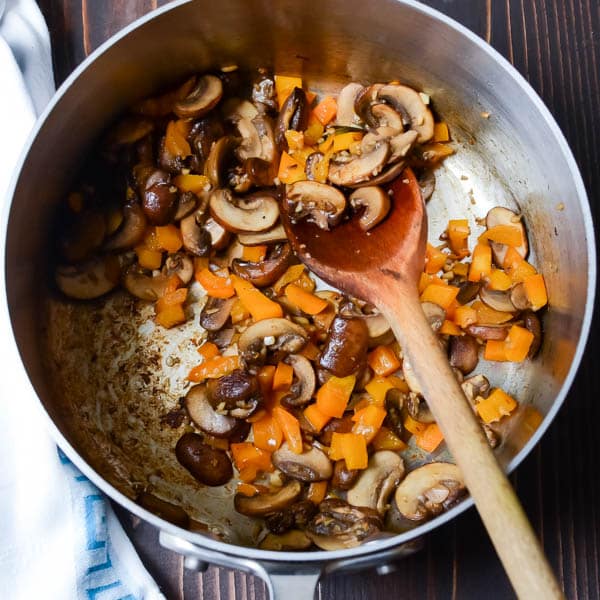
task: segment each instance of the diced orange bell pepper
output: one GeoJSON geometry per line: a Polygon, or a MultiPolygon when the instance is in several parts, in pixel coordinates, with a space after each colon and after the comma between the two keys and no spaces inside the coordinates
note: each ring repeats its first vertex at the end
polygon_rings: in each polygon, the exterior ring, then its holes
{"type": "Polygon", "coordinates": [[[162,226],[156,226],[156,232],[157,240],[161,248],[171,253],[177,252],[183,246],[183,240],[179,228],[172,224],[162,226]]]}
{"type": "Polygon", "coordinates": [[[258,448],[272,452],[276,450],[280,447],[283,440],[283,432],[279,423],[272,415],[265,413],[262,418],[252,423],[252,428],[254,445],[258,448]]]}
{"type": "Polygon", "coordinates": [[[305,180],[306,176],[303,165],[297,160],[291,156],[286,152],[282,152],[277,176],[280,182],[286,184],[292,184],[298,181],[305,180]]]}
{"type": "Polygon", "coordinates": [[[330,458],[333,460],[345,459],[347,468],[351,470],[356,469],[366,469],[368,465],[367,443],[365,437],[359,434],[353,433],[343,433],[333,432],[330,450],[330,458]]]}
{"type": "Polygon", "coordinates": [[[487,340],[485,345],[484,356],[485,360],[500,362],[508,361],[506,354],[506,349],[504,341],[496,340],[487,340]]]}
{"type": "Polygon", "coordinates": [[[443,335],[458,336],[462,335],[463,332],[461,330],[453,321],[448,320],[444,320],[440,329],[439,328],[439,333],[443,335]]]}
{"type": "Polygon", "coordinates": [[[470,228],[467,219],[449,220],[447,231],[449,244],[453,253],[460,258],[467,257],[469,253],[468,246],[468,237],[470,234],[470,228]]]}
{"type": "Polygon", "coordinates": [[[469,306],[459,306],[455,311],[454,318],[454,322],[460,327],[464,329],[470,325],[477,322],[477,311],[469,306]]]}
{"type": "Polygon", "coordinates": [[[320,352],[319,348],[312,342],[308,342],[305,346],[299,353],[306,358],[311,361],[315,361],[318,356],[319,356],[320,352]]]}
{"type": "Polygon", "coordinates": [[[436,304],[445,309],[447,309],[452,304],[459,292],[459,288],[451,285],[440,285],[436,283],[432,283],[425,288],[420,297],[421,302],[431,302],[436,304]]]}
{"type": "Polygon", "coordinates": [[[437,448],[444,439],[443,435],[436,422],[428,425],[424,431],[416,435],[415,440],[415,444],[426,452],[431,453],[437,448]]]}
{"type": "Polygon", "coordinates": [[[548,300],[544,277],[540,274],[526,276],[523,282],[527,298],[533,310],[536,311],[540,309],[547,304],[548,300]]]}
{"type": "Polygon", "coordinates": [[[255,321],[271,318],[278,318],[283,317],[283,312],[282,308],[279,304],[268,298],[249,282],[242,279],[235,275],[231,275],[231,279],[236,293],[246,309],[249,311],[255,321]]]}
{"type": "Polygon", "coordinates": [[[389,428],[382,426],[371,442],[373,449],[377,451],[382,450],[389,450],[398,452],[406,449],[408,445],[392,431],[389,428]]]}
{"type": "Polygon", "coordinates": [[[324,127],[318,119],[311,112],[309,119],[307,128],[304,133],[304,138],[305,144],[309,146],[313,146],[317,144],[319,139],[321,138],[324,132],[324,127]]]}
{"type": "Polygon", "coordinates": [[[325,126],[335,118],[337,111],[337,101],[332,96],[327,96],[321,100],[313,110],[312,112],[319,121],[325,126]]]}
{"type": "Polygon", "coordinates": [[[332,417],[331,417],[320,412],[316,404],[311,404],[304,409],[304,415],[309,422],[316,431],[319,432],[325,427],[332,417]]]}
{"type": "Polygon", "coordinates": [[[434,142],[446,142],[450,141],[450,136],[448,126],[445,122],[439,122],[434,124],[434,134],[432,140],[434,142]]]}
{"type": "Polygon", "coordinates": [[[537,272],[535,268],[529,263],[513,248],[509,247],[505,255],[503,266],[513,283],[519,283],[524,281],[528,276],[535,275],[537,272]]]}
{"type": "Polygon", "coordinates": [[[268,250],[268,246],[264,245],[258,245],[254,246],[243,246],[242,257],[243,261],[255,262],[259,262],[263,260],[266,256],[268,250]]]}
{"type": "Polygon", "coordinates": [[[183,308],[180,304],[165,307],[162,311],[157,313],[155,319],[158,324],[168,329],[182,323],[186,320],[183,308]]]}
{"type": "Polygon", "coordinates": [[[280,75],[276,74],[274,77],[275,87],[279,108],[281,108],[295,87],[302,89],[303,83],[301,77],[280,75]]]}
{"type": "Polygon", "coordinates": [[[341,378],[333,376],[318,390],[316,397],[316,405],[319,411],[325,416],[340,418],[346,409],[351,394],[354,388],[356,381],[356,375],[351,375],[341,378]]]}
{"type": "Polygon", "coordinates": [[[219,348],[214,343],[206,341],[203,345],[198,348],[198,352],[206,361],[217,356],[220,354],[219,348]]]}
{"type": "Polygon", "coordinates": [[[458,262],[453,265],[453,270],[456,276],[465,277],[468,275],[469,267],[469,265],[465,263],[458,262]]]}
{"type": "Polygon", "coordinates": [[[534,335],[530,331],[522,327],[515,325],[513,325],[509,331],[508,335],[504,341],[505,349],[505,353],[507,360],[514,362],[522,362],[527,357],[532,341],[533,343],[534,335]]]}
{"type": "Polygon", "coordinates": [[[304,149],[304,136],[303,132],[299,131],[291,130],[286,130],[284,134],[285,139],[287,142],[289,150],[293,152],[304,149]]]}
{"type": "Polygon", "coordinates": [[[488,286],[491,290],[506,291],[512,287],[513,283],[510,277],[503,271],[499,269],[492,268],[491,274],[489,276],[488,282],[488,286]]]}
{"type": "Polygon", "coordinates": [[[298,286],[293,284],[288,284],[285,289],[285,295],[291,303],[303,312],[309,315],[315,315],[321,312],[329,306],[327,301],[304,290],[298,286]]]}
{"type": "Polygon", "coordinates": [[[206,379],[216,379],[224,376],[241,367],[241,362],[239,356],[235,355],[233,356],[217,356],[205,361],[201,364],[191,369],[188,375],[188,380],[195,382],[200,382],[206,379]]]}
{"type": "Polygon", "coordinates": [[[247,497],[251,497],[255,496],[259,494],[259,489],[255,486],[249,483],[239,482],[236,489],[236,492],[241,494],[247,497]]]}
{"type": "Polygon", "coordinates": [[[183,304],[187,298],[188,288],[180,288],[175,290],[164,295],[156,302],[155,309],[157,313],[163,312],[166,308],[183,304]]]}
{"type": "Polygon", "coordinates": [[[257,374],[258,381],[259,387],[264,397],[268,397],[273,387],[273,383],[276,367],[272,365],[263,365],[259,370],[257,374]]]}
{"type": "Polygon", "coordinates": [[[351,131],[351,132],[344,133],[338,134],[333,136],[332,152],[335,153],[340,152],[346,150],[350,150],[354,143],[361,141],[363,136],[362,132],[351,131]]]}
{"type": "Polygon", "coordinates": [[[482,277],[487,277],[490,275],[492,266],[492,256],[491,247],[486,243],[478,243],[473,250],[472,261],[469,269],[468,280],[474,282],[480,281],[482,277]]]}
{"type": "Polygon", "coordinates": [[[480,400],[475,407],[478,414],[485,423],[490,423],[498,421],[504,416],[511,414],[517,406],[517,403],[514,399],[498,387],[485,399],[480,400]]]}
{"type": "Polygon", "coordinates": [[[168,153],[174,156],[183,157],[187,157],[192,153],[190,145],[187,141],[184,127],[181,125],[182,121],[170,121],[167,126],[165,138],[165,147],[168,153]]]}
{"type": "Polygon", "coordinates": [[[477,323],[484,324],[501,324],[511,320],[514,314],[501,311],[496,311],[480,301],[474,301],[471,306],[477,312],[477,323]]]}
{"type": "Polygon", "coordinates": [[[385,407],[385,401],[388,390],[394,389],[394,385],[387,378],[375,376],[365,387],[365,389],[371,398],[373,404],[381,407],[385,407]]]}
{"type": "Polygon", "coordinates": [[[236,324],[250,317],[250,313],[246,309],[239,299],[237,299],[233,306],[231,310],[230,316],[232,324],[236,324]]]}
{"type": "Polygon", "coordinates": [[[426,144],[421,147],[421,153],[424,160],[430,163],[436,163],[453,154],[454,154],[454,149],[448,144],[434,142],[426,144]]]}
{"type": "Polygon", "coordinates": [[[273,416],[280,426],[284,437],[291,451],[297,454],[301,454],[303,451],[303,445],[300,425],[298,419],[288,411],[277,405],[273,410],[273,416]]]}
{"type": "Polygon", "coordinates": [[[225,299],[230,298],[235,294],[234,286],[230,277],[222,277],[212,273],[207,267],[195,273],[195,278],[205,290],[208,296],[212,297],[225,299]]]}
{"type": "Polygon", "coordinates": [[[422,423],[415,420],[410,415],[406,415],[403,425],[405,429],[414,435],[419,435],[424,432],[427,427],[427,424],[422,423]]]}
{"type": "Polygon", "coordinates": [[[387,414],[386,410],[373,404],[372,404],[355,413],[352,419],[355,423],[352,429],[352,432],[364,436],[368,445],[378,432],[387,414]]]}
{"type": "Polygon", "coordinates": [[[277,281],[273,286],[274,291],[278,294],[289,284],[297,281],[301,277],[304,272],[305,268],[303,264],[297,264],[289,267],[286,271],[277,281]]]}
{"type": "Polygon", "coordinates": [[[210,187],[210,180],[205,175],[193,174],[182,174],[175,177],[173,180],[174,185],[182,192],[191,192],[195,194],[200,194],[210,187]]]}
{"type": "Polygon", "coordinates": [[[521,227],[517,225],[501,224],[488,229],[479,237],[479,241],[491,240],[492,241],[509,246],[518,247],[523,244],[523,236],[521,227]]]}
{"type": "Polygon", "coordinates": [[[275,371],[272,385],[274,391],[286,391],[290,389],[293,381],[294,371],[292,366],[284,362],[280,361],[277,366],[275,371]]]}
{"type": "Polygon", "coordinates": [[[446,254],[429,243],[427,243],[426,251],[425,266],[425,272],[429,274],[434,274],[441,270],[445,264],[448,257],[446,254]]]}
{"type": "Polygon", "coordinates": [[[245,482],[252,482],[260,471],[265,472],[270,472],[274,470],[271,460],[271,452],[258,448],[249,442],[231,443],[230,448],[234,463],[240,475],[240,479],[245,482]]]}
{"type": "Polygon", "coordinates": [[[389,346],[378,346],[368,354],[367,362],[376,375],[383,377],[390,375],[396,371],[401,367],[401,363],[393,349],[389,346]]]}
{"type": "Polygon", "coordinates": [[[317,482],[312,482],[309,486],[306,497],[306,499],[312,502],[313,504],[318,505],[324,500],[327,494],[328,486],[328,481],[321,481],[317,482]]]}
{"type": "Polygon", "coordinates": [[[163,255],[161,251],[148,248],[145,244],[135,246],[134,250],[138,258],[138,262],[141,267],[152,270],[159,269],[162,264],[162,257],[163,255]]]}

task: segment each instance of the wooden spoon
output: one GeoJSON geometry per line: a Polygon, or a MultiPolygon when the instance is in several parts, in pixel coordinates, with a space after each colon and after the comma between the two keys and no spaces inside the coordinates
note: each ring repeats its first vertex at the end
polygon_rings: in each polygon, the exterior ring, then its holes
{"type": "Polygon", "coordinates": [[[405,356],[409,359],[423,394],[441,429],[448,447],[463,474],[465,482],[505,569],[519,598],[538,600],[564,597],[540,545],[511,486],[488,444],[482,429],[477,421],[421,308],[417,285],[424,266],[427,234],[427,217],[418,184],[411,170],[407,169],[391,184],[392,208],[386,220],[367,233],[361,229],[356,218],[345,222],[330,231],[324,231],[308,221],[292,222],[287,201],[283,201],[282,220],[292,247],[302,262],[325,281],[349,294],[370,302],[379,309],[388,320],[405,356]]]}

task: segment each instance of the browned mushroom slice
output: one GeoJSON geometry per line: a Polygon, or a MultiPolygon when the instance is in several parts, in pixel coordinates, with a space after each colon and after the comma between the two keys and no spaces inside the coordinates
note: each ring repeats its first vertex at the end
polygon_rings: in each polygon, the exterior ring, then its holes
{"type": "Polygon", "coordinates": [[[185,398],[185,407],[192,421],[203,431],[217,438],[228,438],[234,435],[244,424],[241,420],[217,412],[212,406],[209,400],[206,384],[202,384],[191,387],[185,398]]]}
{"type": "Polygon", "coordinates": [[[123,219],[119,227],[106,241],[104,245],[105,249],[111,251],[130,249],[140,243],[145,235],[147,222],[144,212],[139,204],[135,203],[131,203],[124,206],[123,211],[123,219]]]}
{"type": "Polygon", "coordinates": [[[106,138],[107,145],[123,145],[132,144],[140,140],[149,134],[154,128],[154,124],[153,120],[137,115],[129,115],[119,121],[115,126],[110,129],[106,138]]]}
{"type": "Polygon", "coordinates": [[[338,377],[344,377],[357,372],[365,363],[369,340],[369,334],[365,321],[360,318],[345,318],[338,315],[332,322],[324,348],[319,359],[319,365],[338,377]]]}
{"type": "MultiPolygon", "coordinates": [[[[528,246],[527,235],[520,216],[507,208],[498,206],[491,209],[486,216],[486,226],[488,230],[498,225],[508,225],[517,226],[521,229],[522,239],[522,244],[514,248],[522,258],[526,258],[528,251],[528,246]]],[[[508,249],[507,245],[491,241],[490,243],[495,263],[501,268],[503,265],[505,256],[508,249]]]]}
{"type": "Polygon", "coordinates": [[[258,547],[264,550],[287,551],[297,551],[309,549],[312,544],[311,539],[302,531],[295,528],[284,533],[279,534],[269,533],[260,543],[258,547]]]}
{"type": "Polygon", "coordinates": [[[254,157],[250,157],[244,163],[243,168],[250,182],[256,186],[261,187],[272,186],[277,175],[277,161],[273,160],[269,162],[260,158],[254,157]]]}
{"type": "Polygon", "coordinates": [[[186,285],[191,281],[194,273],[194,268],[192,259],[186,254],[182,252],[177,252],[179,253],[170,254],[165,261],[165,264],[163,265],[162,272],[165,276],[169,277],[176,275],[183,284],[186,285]]]}
{"type": "Polygon", "coordinates": [[[294,373],[294,380],[287,395],[282,398],[281,402],[288,407],[300,407],[306,405],[312,398],[316,385],[316,380],[314,370],[310,361],[305,357],[298,354],[288,356],[284,361],[292,366],[294,373]]]}
{"type": "Polygon", "coordinates": [[[465,375],[474,370],[478,363],[479,345],[473,336],[466,334],[465,335],[451,336],[449,346],[449,361],[451,366],[457,368],[465,375]]]}
{"type": "Polygon", "coordinates": [[[145,179],[142,205],[144,213],[149,221],[155,225],[165,225],[173,219],[177,209],[177,188],[172,184],[170,174],[161,169],[156,169],[145,179]]]}
{"type": "Polygon", "coordinates": [[[174,221],[180,221],[195,211],[197,206],[197,198],[195,194],[191,192],[184,192],[179,196],[179,200],[177,204],[177,209],[173,218],[174,221]]]}
{"type": "Polygon", "coordinates": [[[403,461],[398,454],[388,450],[383,450],[374,453],[369,459],[367,469],[362,471],[357,481],[352,488],[348,490],[347,497],[349,504],[360,507],[367,507],[377,510],[381,516],[386,512],[390,495],[395,490],[405,471],[403,461]]]}
{"type": "Polygon", "coordinates": [[[391,151],[390,156],[388,159],[388,164],[392,164],[397,162],[402,158],[406,157],[413,146],[417,138],[417,134],[413,129],[397,135],[389,139],[391,151]]]}
{"type": "Polygon", "coordinates": [[[495,340],[502,341],[508,336],[509,327],[505,325],[486,325],[472,324],[467,326],[466,331],[469,334],[483,340],[495,340]]]}
{"type": "Polygon", "coordinates": [[[230,191],[225,189],[216,190],[211,194],[209,204],[212,215],[216,221],[229,231],[237,233],[253,233],[265,231],[271,228],[279,219],[279,207],[277,201],[269,192],[259,192],[242,198],[234,197],[230,191]]]}
{"type": "Polygon", "coordinates": [[[457,466],[449,463],[439,462],[433,462],[422,466],[409,473],[396,489],[395,498],[396,505],[399,511],[404,517],[413,521],[423,521],[430,517],[438,514],[454,505],[466,492],[462,474],[457,466]]]}
{"type": "Polygon", "coordinates": [[[434,303],[430,302],[422,302],[421,307],[431,327],[434,332],[438,332],[442,325],[446,317],[446,313],[444,309],[438,305],[434,303]]]}
{"type": "Polygon", "coordinates": [[[381,103],[377,101],[377,94],[380,88],[382,88],[384,84],[373,84],[364,88],[355,96],[354,107],[355,113],[368,125],[373,128],[377,127],[378,123],[371,113],[372,104],[381,103]]]}
{"type": "Polygon", "coordinates": [[[467,304],[476,298],[479,293],[479,291],[482,286],[482,282],[475,282],[463,281],[459,286],[459,290],[456,300],[462,304],[467,304]]]}
{"type": "Polygon", "coordinates": [[[338,224],[341,219],[346,206],[346,200],[342,192],[331,186],[314,181],[299,181],[288,186],[286,192],[286,201],[289,206],[289,212],[294,220],[306,219],[316,224],[321,229],[326,230],[338,224]]]}
{"type": "Polygon", "coordinates": [[[211,237],[209,231],[201,224],[205,217],[203,210],[198,210],[187,216],[180,221],[180,230],[182,235],[183,245],[188,252],[195,256],[204,257],[209,256],[211,248],[211,237]]]}
{"type": "Polygon", "coordinates": [[[525,290],[525,286],[524,283],[517,283],[510,291],[510,300],[511,302],[517,310],[524,310],[531,309],[531,304],[525,290]]]}
{"type": "Polygon", "coordinates": [[[234,496],[234,506],[236,511],[247,516],[261,517],[273,512],[284,509],[294,503],[300,495],[302,491],[302,484],[298,481],[292,480],[276,492],[260,494],[256,496],[252,497],[245,496],[239,493],[234,496]]]}
{"type": "Polygon", "coordinates": [[[211,405],[221,414],[240,419],[245,419],[252,415],[263,401],[256,376],[241,369],[236,369],[231,373],[220,378],[208,381],[207,386],[207,392],[211,405]]]}
{"type": "Polygon", "coordinates": [[[365,182],[351,185],[348,187],[359,188],[366,186],[381,185],[389,182],[399,177],[406,167],[406,161],[401,161],[388,166],[378,175],[365,182]]]}
{"type": "Polygon", "coordinates": [[[114,289],[119,284],[120,274],[120,267],[119,260],[114,256],[106,256],[76,265],[64,265],[56,267],[55,280],[62,293],[71,298],[83,300],[88,300],[100,297],[114,289]]]}
{"type": "Polygon", "coordinates": [[[285,318],[273,318],[259,321],[248,327],[241,335],[238,341],[238,348],[247,362],[255,362],[265,355],[266,349],[280,351],[287,354],[293,354],[298,352],[304,347],[308,340],[308,335],[303,327],[285,318]]]}
{"type": "Polygon", "coordinates": [[[390,84],[380,87],[377,92],[377,99],[387,102],[393,106],[407,121],[410,125],[410,129],[415,130],[418,134],[417,142],[424,143],[428,141],[433,137],[434,123],[433,115],[429,109],[425,104],[420,94],[413,89],[407,86],[390,84]]]}
{"type": "Polygon", "coordinates": [[[389,128],[399,133],[404,132],[404,126],[402,117],[395,109],[388,105],[383,103],[374,104],[370,107],[370,111],[377,124],[377,127],[384,127],[389,128]]]}
{"type": "Polygon", "coordinates": [[[530,346],[528,354],[529,358],[534,358],[538,352],[541,346],[543,333],[540,318],[532,310],[527,310],[522,315],[524,327],[533,334],[534,338],[530,346]]]}
{"type": "Polygon", "coordinates": [[[169,278],[163,274],[153,275],[149,274],[137,264],[133,264],[125,271],[122,282],[127,291],[134,296],[140,299],[148,301],[155,301],[163,296],[169,284],[169,278]]]}
{"type": "Polygon", "coordinates": [[[175,453],[178,461],[196,480],[205,485],[214,487],[226,484],[233,476],[233,468],[230,459],[225,451],[214,448],[204,443],[203,438],[195,433],[185,433],[178,441],[175,448],[175,453]]]}
{"type": "Polygon", "coordinates": [[[360,475],[360,471],[355,469],[348,469],[345,460],[336,461],[334,467],[331,481],[331,485],[334,489],[343,490],[349,490],[354,484],[360,475]]]}
{"type": "Polygon", "coordinates": [[[309,109],[306,94],[301,88],[295,87],[284,102],[278,116],[277,122],[275,128],[275,140],[278,147],[281,151],[287,150],[288,146],[284,133],[288,130],[304,131],[308,124],[309,109]]]}
{"type": "Polygon", "coordinates": [[[222,250],[227,246],[231,237],[231,233],[223,227],[217,221],[211,217],[209,217],[204,224],[204,229],[208,232],[212,247],[216,250],[222,250]]]}
{"type": "Polygon", "coordinates": [[[266,244],[286,242],[287,238],[285,231],[281,223],[279,223],[270,229],[262,232],[254,233],[240,233],[238,236],[239,242],[246,246],[253,246],[266,244]]]}
{"type": "Polygon", "coordinates": [[[252,86],[252,100],[263,111],[268,110],[273,111],[277,110],[278,106],[276,96],[276,89],[273,76],[264,68],[258,68],[258,75],[252,86]]]}
{"type": "Polygon", "coordinates": [[[516,309],[511,300],[511,294],[510,290],[506,291],[494,290],[489,289],[487,286],[482,286],[479,291],[479,296],[482,302],[494,310],[507,313],[514,313],[516,309]]]}
{"type": "Polygon", "coordinates": [[[199,78],[195,86],[185,98],[175,103],[172,110],[181,118],[197,118],[202,116],[207,113],[218,104],[223,94],[223,86],[221,80],[217,77],[213,75],[205,75],[199,78]]]}
{"type": "Polygon", "coordinates": [[[273,284],[285,273],[293,257],[289,244],[283,244],[276,247],[274,251],[265,259],[259,262],[251,262],[238,259],[234,259],[232,263],[232,269],[235,274],[251,282],[258,287],[265,287],[273,284]]]}
{"type": "Polygon", "coordinates": [[[331,163],[329,171],[329,181],[335,185],[346,186],[352,186],[371,180],[381,173],[387,162],[390,152],[390,145],[386,142],[382,142],[370,152],[353,159],[351,161],[341,164],[331,163]]]}
{"type": "Polygon", "coordinates": [[[426,169],[421,175],[418,180],[419,185],[421,192],[422,197],[424,202],[427,202],[430,198],[435,190],[436,181],[435,172],[431,169],[426,169]]]}
{"type": "Polygon", "coordinates": [[[406,408],[410,416],[417,421],[421,423],[430,424],[435,422],[435,419],[429,407],[423,397],[418,394],[411,391],[403,397],[405,402],[406,408]]]}
{"type": "Polygon", "coordinates": [[[332,476],[332,464],[330,460],[323,451],[313,446],[310,450],[299,454],[293,452],[285,442],[280,448],[273,453],[272,458],[273,464],[286,475],[291,478],[306,482],[326,481],[332,476]]]}
{"type": "Polygon", "coordinates": [[[306,529],[306,533],[318,547],[324,550],[337,550],[351,548],[359,545],[382,530],[382,523],[379,515],[376,510],[365,507],[360,508],[352,506],[340,499],[327,499],[319,504],[319,512],[311,521],[306,529]]]}
{"type": "Polygon", "coordinates": [[[202,327],[208,331],[218,331],[223,327],[229,318],[233,307],[236,301],[235,297],[224,299],[214,298],[210,297],[202,310],[200,317],[200,323],[202,327]]]}
{"type": "Polygon", "coordinates": [[[225,172],[227,167],[233,159],[233,153],[239,144],[239,140],[232,136],[224,136],[212,144],[208,157],[204,165],[204,174],[209,180],[211,184],[214,188],[222,187],[225,183],[225,172]]]}
{"type": "Polygon", "coordinates": [[[276,154],[276,150],[273,130],[270,122],[265,116],[259,115],[252,119],[243,118],[238,121],[236,125],[241,136],[242,140],[236,151],[237,156],[241,161],[245,161],[251,158],[258,158],[270,164],[275,160],[276,154]]]}
{"type": "Polygon", "coordinates": [[[390,325],[387,320],[382,314],[377,313],[372,315],[365,315],[363,318],[367,326],[369,337],[369,347],[371,348],[380,345],[385,345],[394,342],[394,336],[390,325]]]}
{"type": "Polygon", "coordinates": [[[354,106],[356,98],[363,90],[363,86],[354,82],[352,82],[343,87],[337,98],[337,105],[336,124],[340,126],[352,126],[357,124],[359,118],[355,111],[354,106]]]}
{"type": "Polygon", "coordinates": [[[355,210],[364,209],[359,219],[359,224],[362,230],[368,231],[381,222],[387,215],[391,207],[390,196],[380,186],[366,186],[356,190],[350,195],[349,200],[350,204],[355,210]]]}

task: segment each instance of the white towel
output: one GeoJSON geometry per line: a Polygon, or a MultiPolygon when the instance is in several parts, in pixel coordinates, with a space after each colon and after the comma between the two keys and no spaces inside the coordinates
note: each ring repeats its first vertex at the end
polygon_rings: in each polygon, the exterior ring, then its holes
{"type": "MultiPolygon", "coordinates": [[[[0,597],[10,600],[151,600],[164,598],[141,562],[104,496],[57,448],[46,432],[39,407],[18,357],[9,344],[12,337],[8,320],[2,264],[0,268],[0,363],[2,371],[0,378],[0,597]]],[[[0,131],[3,142],[0,146],[0,203],[5,219],[7,212],[7,191],[21,150],[36,119],[54,92],[49,37],[43,18],[34,0],[0,0],[0,73],[3,84],[0,93],[0,131]]]]}

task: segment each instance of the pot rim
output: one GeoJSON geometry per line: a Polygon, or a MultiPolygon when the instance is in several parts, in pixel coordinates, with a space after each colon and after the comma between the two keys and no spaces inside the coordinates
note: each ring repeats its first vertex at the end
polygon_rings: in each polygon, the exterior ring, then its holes
{"type": "MultiPolygon", "coordinates": [[[[273,563],[320,563],[372,554],[396,547],[427,533],[449,521],[473,506],[473,500],[469,497],[450,510],[407,532],[378,539],[350,549],[331,551],[290,552],[284,551],[269,551],[218,541],[199,533],[191,532],[169,523],[143,508],[103,479],[79,454],[63,435],[48,414],[28,378],[30,395],[45,418],[51,436],[72,462],[99,488],[108,496],[132,513],[162,530],[202,547],[235,557],[273,563]]],[[[581,362],[591,327],[596,285],[596,251],[592,216],[584,183],[569,145],[551,113],[537,93],[519,72],[497,51],[469,29],[439,11],[412,0],[395,0],[409,8],[441,23],[467,39],[494,61],[514,80],[545,122],[568,165],[574,183],[584,220],[588,266],[587,298],[582,321],[582,331],[567,375],[550,409],[534,434],[508,465],[506,469],[509,474],[520,464],[542,437],[560,409],[572,384],[581,362]]],[[[37,121],[19,158],[7,195],[10,201],[5,203],[2,218],[2,229],[5,238],[14,194],[30,149],[48,117],[66,94],[74,81],[91,66],[103,54],[123,38],[155,18],[194,0],[175,0],[166,5],[150,12],[125,27],[102,44],[74,69],[58,89],[37,121]]],[[[6,270],[6,245],[3,243],[1,269],[6,270]]],[[[20,353],[13,333],[9,351],[20,353]]],[[[5,311],[8,307],[6,289],[4,289],[5,311]]],[[[6,286],[6,276],[4,271],[1,282],[6,286]]]]}

